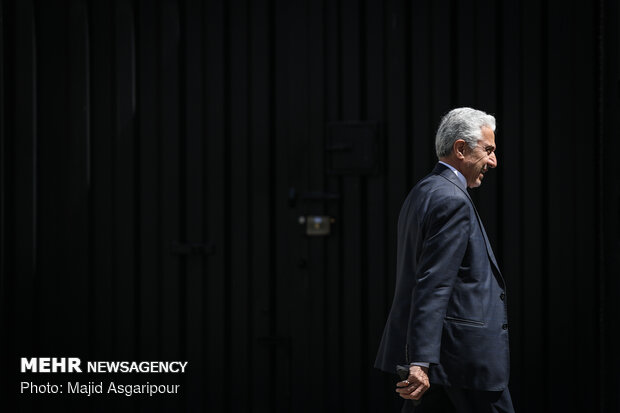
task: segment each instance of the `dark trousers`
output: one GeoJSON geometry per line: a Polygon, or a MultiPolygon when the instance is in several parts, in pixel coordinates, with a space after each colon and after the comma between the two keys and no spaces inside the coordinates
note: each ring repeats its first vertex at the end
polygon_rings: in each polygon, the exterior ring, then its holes
{"type": "Polygon", "coordinates": [[[405,400],[401,413],[514,413],[511,397],[508,388],[502,391],[484,391],[472,390],[448,387],[433,384],[422,398],[420,404],[416,407],[410,400],[405,400]]]}

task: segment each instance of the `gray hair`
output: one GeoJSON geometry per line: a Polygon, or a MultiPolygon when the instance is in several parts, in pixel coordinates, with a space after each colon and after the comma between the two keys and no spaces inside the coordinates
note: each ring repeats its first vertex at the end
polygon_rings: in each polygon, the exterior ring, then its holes
{"type": "Polygon", "coordinates": [[[436,154],[440,158],[447,156],[451,153],[454,142],[459,139],[463,139],[468,144],[470,148],[474,148],[477,144],[478,140],[482,138],[481,128],[486,126],[495,131],[496,126],[494,117],[482,111],[466,107],[453,109],[443,116],[437,131],[435,142],[436,154]]]}

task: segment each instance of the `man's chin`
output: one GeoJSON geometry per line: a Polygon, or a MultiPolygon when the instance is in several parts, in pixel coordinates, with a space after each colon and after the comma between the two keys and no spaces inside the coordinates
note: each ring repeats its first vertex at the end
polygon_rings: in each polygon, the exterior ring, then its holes
{"type": "Polygon", "coordinates": [[[481,173],[477,179],[476,180],[476,187],[480,186],[481,185],[484,178],[484,174],[481,173]]]}

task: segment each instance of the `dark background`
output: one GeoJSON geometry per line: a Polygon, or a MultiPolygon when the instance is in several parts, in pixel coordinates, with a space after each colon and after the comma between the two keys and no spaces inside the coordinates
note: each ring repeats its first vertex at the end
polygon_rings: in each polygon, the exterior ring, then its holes
{"type": "MultiPolygon", "coordinates": [[[[123,375],[111,379],[183,384],[181,395],[153,397],[72,396],[65,408],[105,410],[187,410],[221,412],[381,412],[399,409],[392,379],[371,368],[393,293],[397,213],[407,191],[435,165],[433,138],[440,116],[455,106],[473,106],[496,115],[499,166],[473,194],[508,284],[512,363],[511,388],[517,412],[620,412],[619,304],[620,197],[616,126],[619,119],[618,4],[614,0],[501,1],[475,0],[381,1],[377,0],[87,1],[1,0],[0,25],[1,280],[0,401],[17,401],[22,410],[48,409],[59,398],[19,394],[19,357],[79,357],[86,360],[189,360],[190,371],[182,377],[123,375]],[[307,236],[298,218],[319,215],[334,218],[329,236],[307,236]]],[[[38,383],[86,380],[84,375],[38,374],[28,378],[38,383]]]]}

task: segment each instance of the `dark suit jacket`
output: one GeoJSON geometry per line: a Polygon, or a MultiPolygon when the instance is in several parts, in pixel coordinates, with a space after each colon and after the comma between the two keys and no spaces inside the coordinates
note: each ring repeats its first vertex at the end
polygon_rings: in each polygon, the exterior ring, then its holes
{"type": "Polygon", "coordinates": [[[395,295],[374,366],[394,374],[396,365],[412,362],[430,362],[429,375],[431,383],[480,390],[502,390],[507,386],[509,375],[509,350],[506,307],[505,285],[480,218],[469,195],[453,172],[443,164],[437,164],[432,173],[421,180],[410,192],[404,203],[399,216],[398,229],[397,277],[395,295]]]}

